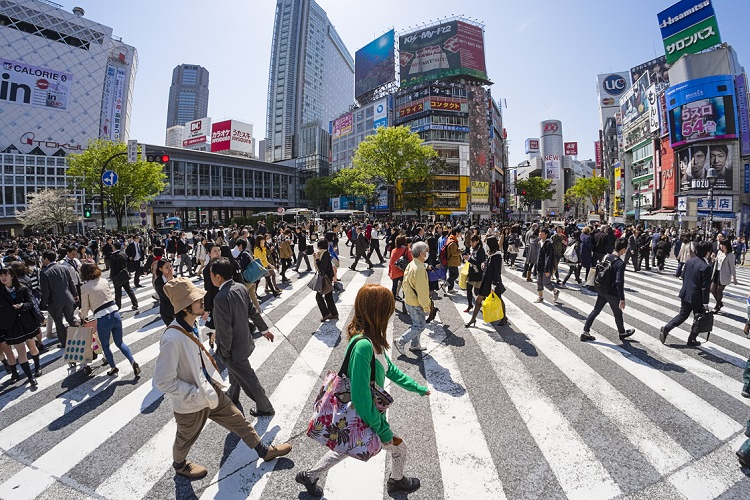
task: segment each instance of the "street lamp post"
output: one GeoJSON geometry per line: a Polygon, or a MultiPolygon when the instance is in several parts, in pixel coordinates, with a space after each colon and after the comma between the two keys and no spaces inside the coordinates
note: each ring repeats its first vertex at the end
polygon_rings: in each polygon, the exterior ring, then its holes
{"type": "Polygon", "coordinates": [[[709,238],[711,237],[713,230],[713,223],[714,201],[714,195],[713,190],[718,176],[714,168],[709,168],[706,175],[706,179],[708,183],[709,189],[709,225],[708,229],[709,233],[709,238]]]}
{"type": "Polygon", "coordinates": [[[117,153],[106,160],[102,166],[99,178],[100,196],[100,204],[101,218],[102,230],[106,229],[105,228],[104,198],[104,186],[103,177],[107,167],[111,160],[117,157],[122,156],[127,156],[128,152],[120,152],[122,153],[117,153]]]}

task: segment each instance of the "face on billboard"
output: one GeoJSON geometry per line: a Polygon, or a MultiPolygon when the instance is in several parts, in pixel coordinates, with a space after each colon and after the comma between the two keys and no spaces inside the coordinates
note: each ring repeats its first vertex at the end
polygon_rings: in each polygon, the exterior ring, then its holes
{"type": "Polygon", "coordinates": [[[733,190],[733,161],[731,157],[729,145],[723,144],[712,144],[710,145],[696,145],[676,151],[680,178],[680,186],[681,192],[692,190],[707,190],[709,186],[706,177],[709,168],[715,168],[717,179],[714,185],[714,189],[721,190],[733,190]]]}
{"type": "Polygon", "coordinates": [[[388,82],[395,80],[395,60],[394,56],[395,36],[395,31],[391,30],[356,52],[355,57],[355,96],[359,97],[371,91],[388,82]]]}
{"type": "Polygon", "coordinates": [[[659,57],[630,69],[630,72],[632,81],[636,81],[645,74],[648,73],[651,81],[651,83],[669,83],[669,78],[668,71],[672,65],[666,62],[666,56],[661,56],[659,57]]]}

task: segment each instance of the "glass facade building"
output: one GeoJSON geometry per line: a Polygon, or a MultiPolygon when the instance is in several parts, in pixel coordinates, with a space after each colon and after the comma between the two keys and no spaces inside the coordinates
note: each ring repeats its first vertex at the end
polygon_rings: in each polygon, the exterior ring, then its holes
{"type": "Polygon", "coordinates": [[[177,125],[183,125],[190,121],[202,118],[207,116],[209,95],[209,73],[207,69],[196,65],[183,64],[174,68],[170,89],[167,116],[167,128],[177,125]]]}

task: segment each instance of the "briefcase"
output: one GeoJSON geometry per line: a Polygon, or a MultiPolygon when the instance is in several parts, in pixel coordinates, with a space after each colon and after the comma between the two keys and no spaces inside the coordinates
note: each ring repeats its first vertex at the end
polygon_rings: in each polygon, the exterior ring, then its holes
{"type": "Polygon", "coordinates": [[[691,334],[698,335],[704,333],[706,334],[706,341],[708,341],[713,327],[714,315],[711,311],[706,313],[695,314],[693,324],[691,330],[691,334]]]}

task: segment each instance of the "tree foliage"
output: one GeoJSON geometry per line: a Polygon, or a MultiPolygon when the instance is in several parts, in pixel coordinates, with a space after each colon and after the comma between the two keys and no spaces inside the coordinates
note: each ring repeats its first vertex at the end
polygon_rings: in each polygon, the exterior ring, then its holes
{"type": "Polygon", "coordinates": [[[435,157],[422,164],[413,166],[410,170],[409,176],[402,181],[397,194],[398,203],[404,210],[412,210],[416,212],[417,217],[421,218],[422,211],[431,209],[434,204],[435,176],[442,174],[448,169],[444,158],[435,157]]]}
{"type": "Polygon", "coordinates": [[[363,170],[353,167],[340,169],[333,177],[332,183],[336,190],[338,195],[346,195],[351,197],[355,197],[359,196],[367,198],[371,197],[375,189],[375,185],[363,170]]]}
{"type": "Polygon", "coordinates": [[[535,202],[551,199],[555,195],[556,191],[552,186],[552,180],[539,177],[531,177],[528,179],[516,181],[516,192],[520,197],[521,203],[528,208],[535,202]],[[524,190],[526,194],[523,194],[524,190]]]}
{"type": "Polygon", "coordinates": [[[359,144],[354,156],[353,163],[355,169],[359,169],[365,177],[374,180],[379,180],[394,187],[399,180],[417,177],[429,160],[437,156],[437,152],[430,146],[425,146],[417,133],[412,133],[408,127],[404,126],[397,127],[380,127],[375,134],[369,136],[359,144]]]}
{"type": "MultiPolygon", "coordinates": [[[[104,200],[115,215],[118,227],[122,227],[122,222],[125,216],[126,207],[150,201],[165,189],[167,176],[164,172],[163,166],[157,163],[143,161],[139,159],[136,163],[128,163],[126,156],[122,155],[115,158],[109,162],[107,169],[112,170],[118,174],[118,183],[112,187],[104,186],[104,200]]],[[[102,167],[109,158],[118,153],[126,153],[127,145],[103,139],[89,141],[87,149],[82,154],[72,154],[67,157],[69,167],[67,172],[69,177],[75,180],[78,189],[86,189],[87,193],[99,193],[101,173],[102,167]]]]}
{"type": "Polygon", "coordinates": [[[17,213],[16,216],[24,227],[45,231],[56,228],[61,235],[67,226],[77,221],[75,210],[75,199],[70,191],[63,189],[43,189],[33,193],[28,194],[26,209],[17,213]]]}
{"type": "Polygon", "coordinates": [[[332,177],[326,176],[316,176],[306,181],[304,188],[306,197],[315,209],[323,211],[327,209],[330,197],[336,196],[337,189],[333,184],[332,177]]]}
{"type": "Polygon", "coordinates": [[[610,186],[608,178],[602,177],[592,177],[588,178],[578,178],[575,183],[568,191],[575,193],[575,196],[579,198],[585,199],[591,202],[595,210],[598,210],[599,204],[604,198],[610,186]]]}

